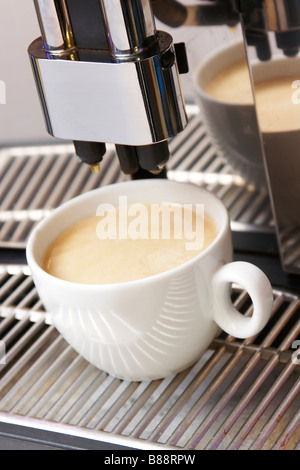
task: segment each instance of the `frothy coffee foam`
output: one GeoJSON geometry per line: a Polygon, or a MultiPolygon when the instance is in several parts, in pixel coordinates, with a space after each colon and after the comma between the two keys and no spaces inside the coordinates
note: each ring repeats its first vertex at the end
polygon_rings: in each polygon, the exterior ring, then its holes
{"type": "MultiPolygon", "coordinates": [[[[175,239],[174,235],[176,228],[173,223],[170,227],[170,239],[152,239],[151,237],[138,239],[133,239],[129,237],[125,239],[114,239],[110,238],[102,240],[96,235],[100,217],[92,216],[78,222],[60,234],[49,247],[45,254],[43,266],[44,270],[56,277],[72,282],[94,284],[106,284],[136,280],[151,276],[169,270],[190,260],[210,245],[217,235],[218,230],[216,224],[212,218],[205,214],[204,227],[204,242],[201,249],[195,250],[186,249],[186,238],[175,239]]],[[[192,210],[192,227],[196,226],[196,213],[192,210]]],[[[146,207],[149,213],[151,204],[146,207]]]]}
{"type": "MultiPolygon", "coordinates": [[[[261,129],[265,132],[274,132],[296,130],[300,129],[300,107],[296,105],[292,102],[292,96],[293,90],[291,87],[293,82],[299,78],[299,76],[290,76],[268,79],[255,84],[257,111],[261,129]]],[[[243,104],[253,104],[253,97],[247,64],[244,60],[225,69],[220,73],[215,76],[207,86],[205,92],[214,98],[228,103],[243,104]]]]}

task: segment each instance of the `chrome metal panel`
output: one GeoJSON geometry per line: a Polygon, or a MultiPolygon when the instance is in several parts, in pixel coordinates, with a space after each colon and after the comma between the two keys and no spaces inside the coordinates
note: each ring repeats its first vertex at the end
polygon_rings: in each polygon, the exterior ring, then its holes
{"type": "MultiPolygon", "coordinates": [[[[53,60],[46,58],[41,39],[36,39],[29,48],[29,52],[46,119],[49,133],[57,138],[97,142],[108,142],[127,145],[145,145],[172,137],[185,128],[187,122],[181,90],[178,81],[178,73],[176,61],[170,66],[163,68],[158,55],[120,62],[100,60],[92,62],[65,59],[53,60]],[[147,96],[150,92],[153,98],[150,102],[147,96]],[[165,88],[164,83],[169,83],[169,87],[165,88]],[[145,84],[151,87],[148,91],[145,84]]],[[[171,36],[161,33],[162,54],[167,50],[172,50],[171,36]]]]}
{"type": "Polygon", "coordinates": [[[115,55],[124,54],[125,51],[136,52],[143,48],[143,43],[145,39],[155,35],[156,31],[155,23],[149,0],[145,0],[126,2],[118,0],[103,0],[103,8],[106,15],[106,23],[109,30],[110,41],[115,55]]]}
{"type": "MultiPolygon", "coordinates": [[[[300,274],[300,213],[299,209],[300,201],[299,183],[300,177],[300,167],[298,155],[298,150],[300,143],[300,119],[296,117],[291,126],[286,129],[284,123],[280,123],[280,114],[265,127],[262,117],[261,107],[257,106],[256,110],[257,120],[261,137],[263,156],[277,237],[282,267],[288,273],[300,274]]],[[[255,53],[261,40],[260,60],[269,63],[271,67],[268,79],[284,77],[290,80],[287,91],[283,107],[291,103],[295,106],[299,105],[298,100],[293,97],[293,85],[297,78],[299,67],[300,25],[300,3],[296,0],[264,0],[260,2],[240,1],[241,15],[241,24],[243,29],[248,63],[253,87],[254,102],[259,103],[258,86],[262,78],[256,72],[257,58],[255,53]]],[[[277,96],[273,96],[276,103],[277,96]]]]}
{"type": "Polygon", "coordinates": [[[60,1],[59,10],[57,2],[50,0],[34,0],[34,2],[38,19],[43,40],[44,47],[50,52],[55,54],[61,52],[66,51],[66,49],[70,49],[74,46],[72,30],[66,6],[64,1],[60,1]]]}

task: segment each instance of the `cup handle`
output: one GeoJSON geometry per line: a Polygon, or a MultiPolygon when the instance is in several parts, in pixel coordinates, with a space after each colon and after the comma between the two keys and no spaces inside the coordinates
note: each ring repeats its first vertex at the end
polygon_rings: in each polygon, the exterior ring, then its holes
{"type": "Polygon", "coordinates": [[[257,267],[251,263],[237,261],[223,265],[214,275],[212,282],[214,300],[213,315],[215,322],[227,333],[237,338],[249,338],[259,333],[267,323],[271,315],[273,302],[273,293],[271,285],[265,274],[257,267]],[[248,293],[253,303],[253,312],[251,317],[246,317],[239,312],[232,304],[230,293],[232,283],[240,284],[248,293]]]}

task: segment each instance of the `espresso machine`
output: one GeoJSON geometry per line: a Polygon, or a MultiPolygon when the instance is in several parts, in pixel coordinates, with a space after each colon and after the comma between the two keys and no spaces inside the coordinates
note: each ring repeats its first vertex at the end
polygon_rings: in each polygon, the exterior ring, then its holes
{"type": "MultiPolygon", "coordinates": [[[[48,131],[56,139],[43,141],[23,140],[0,148],[1,191],[0,252],[0,449],[95,449],[114,451],[110,457],[119,455],[115,451],[143,450],[141,460],[146,459],[147,451],[157,451],[158,456],[180,450],[239,450],[300,449],[299,385],[300,239],[300,172],[298,131],[264,136],[257,116],[257,136],[267,183],[267,193],[257,191],[220,159],[206,132],[198,106],[188,100],[184,88],[194,67],[188,38],[197,37],[196,50],[201,43],[208,55],[216,38],[222,46],[238,30],[245,52],[255,102],[256,80],[254,69],[257,63],[272,63],[278,56],[288,62],[297,58],[300,42],[300,0],[34,0],[41,34],[29,47],[29,55],[48,131]],[[166,178],[194,182],[211,190],[228,205],[232,220],[235,259],[253,262],[265,271],[273,285],[274,305],[269,325],[258,335],[243,341],[220,331],[204,355],[190,369],[161,381],[133,383],[113,378],[89,364],[72,349],[48,320],[32,280],[24,255],[27,234],[49,211],[73,197],[104,185],[118,182],[123,178],[166,178]]],[[[251,300],[242,286],[233,285],[232,302],[241,314],[251,315],[251,300]]],[[[23,0],[19,0],[20,10],[14,6],[11,16],[19,15],[18,20],[27,14],[35,19],[23,0]]],[[[40,33],[32,33],[32,23],[21,50],[25,57],[29,42],[40,33]]],[[[27,120],[34,127],[34,106],[29,101],[27,120]]],[[[300,97],[296,88],[291,88],[291,96],[300,97]]],[[[18,75],[18,89],[25,89],[18,75]]],[[[14,37],[16,32],[7,21],[14,37]]]]}
{"type": "MultiPolygon", "coordinates": [[[[184,43],[173,44],[170,34],[156,29],[155,19],[172,28],[183,26],[199,26],[199,37],[203,27],[235,26],[239,24],[242,29],[255,103],[255,83],[251,69],[253,60],[272,61],[274,56],[280,54],[288,60],[298,54],[300,42],[300,2],[296,0],[220,0],[200,1],[190,4],[172,0],[84,0],[34,0],[42,37],[30,44],[29,51],[49,133],[56,137],[73,141],[77,156],[96,171],[105,155],[107,142],[115,144],[122,171],[134,177],[165,175],[164,170],[170,156],[167,140],[179,133],[186,127],[187,121],[179,74],[188,72],[188,59],[184,43]]],[[[300,193],[299,189],[300,169],[298,154],[300,139],[297,131],[278,136],[274,133],[268,142],[262,141],[258,123],[257,140],[262,142],[262,155],[274,217],[278,244],[283,270],[292,273],[300,273],[300,193]]]]}

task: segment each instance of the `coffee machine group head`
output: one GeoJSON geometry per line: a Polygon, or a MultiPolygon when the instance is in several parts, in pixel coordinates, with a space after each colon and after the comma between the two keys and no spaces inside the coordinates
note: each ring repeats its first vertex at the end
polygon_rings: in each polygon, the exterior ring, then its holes
{"type": "Polygon", "coordinates": [[[183,130],[188,122],[178,74],[187,70],[187,63],[183,44],[174,45],[170,35],[162,31],[157,31],[150,0],[34,0],[42,37],[30,44],[29,51],[49,133],[55,137],[73,141],[77,156],[96,170],[106,151],[106,142],[115,144],[121,167],[124,173],[133,175],[141,169],[154,174],[160,173],[169,159],[168,139],[183,130]]]}

